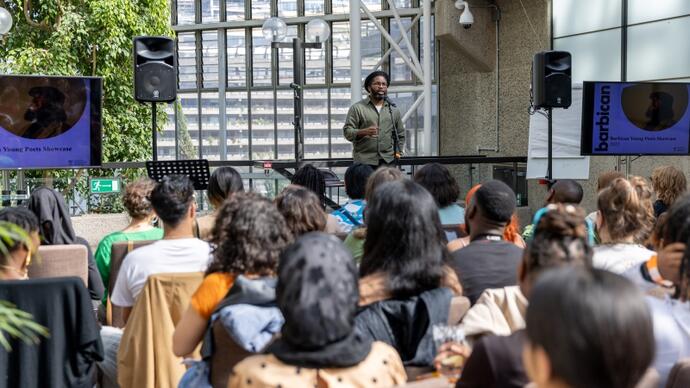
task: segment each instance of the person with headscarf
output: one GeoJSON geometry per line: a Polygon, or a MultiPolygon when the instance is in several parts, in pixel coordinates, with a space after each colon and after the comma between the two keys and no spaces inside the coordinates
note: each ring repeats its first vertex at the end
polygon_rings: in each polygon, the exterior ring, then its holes
{"type": "Polygon", "coordinates": [[[90,296],[92,300],[101,300],[104,293],[104,285],[100,275],[91,249],[87,241],[83,238],[76,235],[73,228],[68,208],[62,195],[54,189],[43,186],[36,189],[32,192],[28,202],[28,209],[32,211],[38,218],[42,245],[60,245],[79,244],[83,245],[87,248],[88,256],[88,288],[90,296]]]}
{"type": "Polygon", "coordinates": [[[357,283],[357,270],[350,254],[336,237],[314,231],[303,236],[282,253],[278,270],[277,303],[285,319],[281,337],[268,348],[268,354],[250,357],[235,366],[234,374],[229,383],[229,388],[284,387],[349,387],[378,386],[385,387],[406,383],[406,376],[402,362],[397,352],[387,344],[369,341],[354,325],[359,297],[357,283]]]}

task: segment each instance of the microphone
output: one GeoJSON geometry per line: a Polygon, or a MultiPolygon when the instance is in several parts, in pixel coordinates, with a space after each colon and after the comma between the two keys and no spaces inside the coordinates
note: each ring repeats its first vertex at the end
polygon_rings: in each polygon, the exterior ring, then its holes
{"type": "Polygon", "coordinates": [[[290,83],[289,87],[293,89],[298,91],[302,89],[302,87],[298,84],[294,83],[290,83]]]}
{"type": "Polygon", "coordinates": [[[396,107],[397,105],[386,95],[383,96],[384,101],[388,102],[390,106],[396,107]]]}

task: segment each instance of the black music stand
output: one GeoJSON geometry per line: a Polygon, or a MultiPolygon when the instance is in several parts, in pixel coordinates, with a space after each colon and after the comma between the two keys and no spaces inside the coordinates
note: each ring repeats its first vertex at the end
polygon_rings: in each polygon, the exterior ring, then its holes
{"type": "Polygon", "coordinates": [[[166,175],[183,175],[188,177],[192,180],[195,190],[205,190],[207,189],[210,176],[209,163],[205,158],[198,160],[176,160],[154,161],[146,161],[146,168],[148,177],[159,183],[166,175]]]}

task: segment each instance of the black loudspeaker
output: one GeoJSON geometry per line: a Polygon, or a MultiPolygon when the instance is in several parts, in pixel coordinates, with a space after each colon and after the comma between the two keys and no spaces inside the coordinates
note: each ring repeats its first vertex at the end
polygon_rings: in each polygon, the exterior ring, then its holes
{"type": "Polygon", "coordinates": [[[176,98],[176,67],[174,51],[174,40],[168,37],[143,36],[135,37],[133,42],[134,60],[134,82],[135,100],[142,102],[173,102],[176,98]]]}
{"type": "Polygon", "coordinates": [[[567,108],[571,105],[572,95],[572,82],[571,78],[572,70],[572,62],[570,53],[562,51],[546,51],[535,54],[533,62],[532,87],[533,95],[533,106],[536,108],[567,108]]]}

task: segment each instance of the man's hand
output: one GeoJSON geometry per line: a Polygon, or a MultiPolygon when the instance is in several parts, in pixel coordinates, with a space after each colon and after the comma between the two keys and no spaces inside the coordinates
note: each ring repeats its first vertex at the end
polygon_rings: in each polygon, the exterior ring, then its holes
{"type": "Polygon", "coordinates": [[[375,137],[378,135],[378,127],[376,126],[370,126],[370,127],[358,130],[357,134],[357,138],[361,138],[366,136],[370,136],[375,137]]]}
{"type": "Polygon", "coordinates": [[[433,362],[434,366],[438,372],[440,371],[444,360],[450,359],[454,357],[456,358],[459,356],[462,360],[462,364],[464,364],[465,360],[470,356],[471,350],[465,345],[453,342],[444,343],[438,350],[438,353],[433,362]]]}
{"type": "Polygon", "coordinates": [[[658,266],[659,272],[664,279],[672,282],[677,285],[680,281],[679,276],[680,266],[686,247],[684,243],[673,243],[663,247],[658,253],[658,266]]]}

